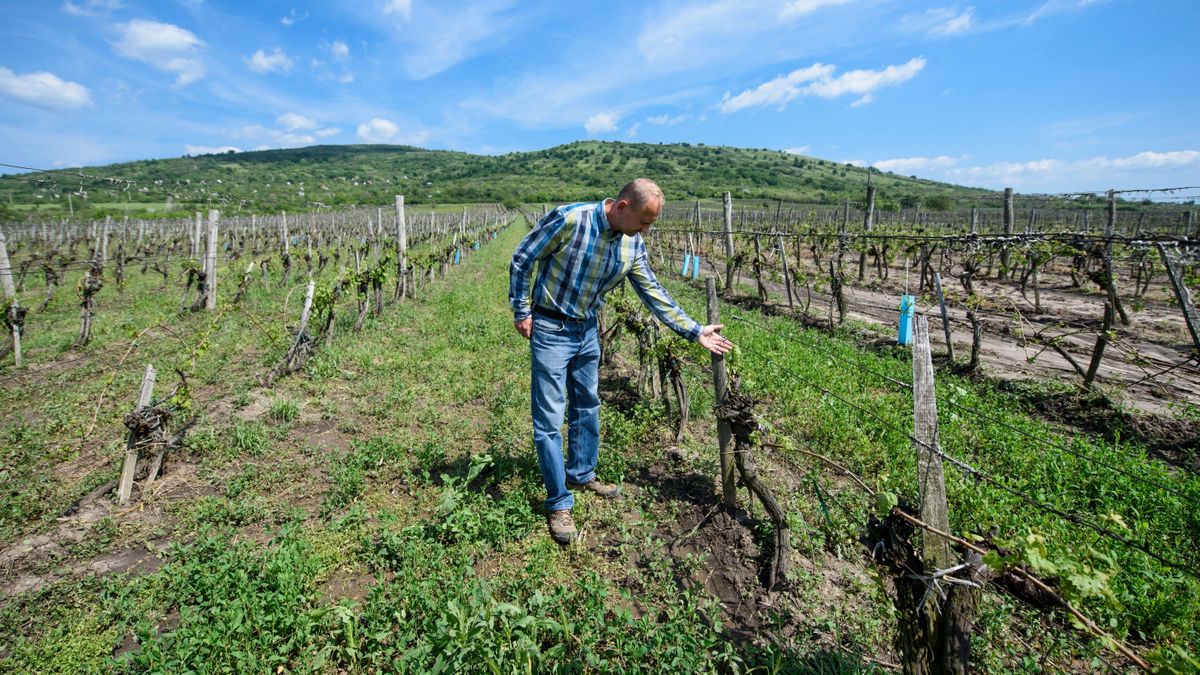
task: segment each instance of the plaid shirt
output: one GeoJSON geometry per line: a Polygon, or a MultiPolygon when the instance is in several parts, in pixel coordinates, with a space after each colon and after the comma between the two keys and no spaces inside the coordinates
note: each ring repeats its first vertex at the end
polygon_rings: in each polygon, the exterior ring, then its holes
{"type": "Polygon", "coordinates": [[[703,328],[684,312],[657,279],[650,268],[644,243],[640,234],[628,236],[612,229],[606,218],[603,203],[578,203],[558,207],[543,217],[515,249],[510,268],[510,300],[516,322],[531,316],[529,281],[535,262],[541,261],[533,291],[533,304],[574,318],[593,318],[604,303],[603,296],[628,276],[637,295],[659,320],[679,335],[691,341],[697,340],[703,328]]]}

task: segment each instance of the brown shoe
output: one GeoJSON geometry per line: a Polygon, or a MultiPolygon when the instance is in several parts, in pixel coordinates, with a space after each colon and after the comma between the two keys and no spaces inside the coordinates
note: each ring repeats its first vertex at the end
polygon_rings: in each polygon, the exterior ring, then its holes
{"type": "Polygon", "coordinates": [[[583,489],[608,499],[614,499],[620,495],[620,489],[618,485],[614,484],[606,484],[594,479],[584,484],[575,484],[568,482],[568,488],[573,489],[583,489]]]}
{"type": "Polygon", "coordinates": [[[553,510],[549,515],[549,527],[552,538],[561,543],[569,543],[578,537],[578,532],[575,526],[569,509],[553,510]]]}

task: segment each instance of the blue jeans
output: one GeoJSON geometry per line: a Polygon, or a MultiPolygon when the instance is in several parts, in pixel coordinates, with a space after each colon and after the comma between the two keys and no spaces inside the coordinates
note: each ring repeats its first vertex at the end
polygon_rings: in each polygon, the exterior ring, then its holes
{"type": "Polygon", "coordinates": [[[594,479],[599,447],[599,424],[598,367],[600,355],[595,319],[584,322],[559,321],[534,313],[531,340],[531,405],[534,444],[548,497],[545,503],[547,510],[570,509],[575,501],[565,483],[584,484],[594,479]],[[568,450],[564,466],[561,426],[568,402],[568,450]]]}

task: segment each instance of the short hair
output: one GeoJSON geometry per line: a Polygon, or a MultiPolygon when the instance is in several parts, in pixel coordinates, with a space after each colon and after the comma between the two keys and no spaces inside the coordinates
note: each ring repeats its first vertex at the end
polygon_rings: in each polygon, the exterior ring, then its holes
{"type": "Polygon", "coordinates": [[[664,196],[662,190],[653,180],[646,178],[637,178],[624,186],[617,196],[617,200],[626,200],[634,209],[642,209],[654,199],[661,207],[664,202],[664,196]]]}

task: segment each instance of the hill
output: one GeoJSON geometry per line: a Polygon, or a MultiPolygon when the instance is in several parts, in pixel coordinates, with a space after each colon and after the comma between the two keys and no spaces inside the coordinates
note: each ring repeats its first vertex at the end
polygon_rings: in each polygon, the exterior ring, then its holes
{"type": "MultiPolygon", "coordinates": [[[[92,215],[113,212],[163,213],[169,207],[189,208],[207,206],[250,212],[298,211],[324,206],[389,203],[395,194],[404,194],[410,203],[503,202],[509,204],[593,199],[608,195],[630,178],[643,175],[657,179],[671,200],[720,197],[727,190],[736,198],[826,203],[863,199],[868,169],[776,150],[697,145],[582,141],[543,150],[491,156],[390,145],[330,145],[140,161],[82,169],[87,174],[136,181],[131,190],[100,180],[84,181],[82,195],[77,180],[48,173],[35,176],[52,180],[41,184],[29,182],[30,174],[0,182],[3,201],[16,210],[31,208],[61,210],[88,208],[92,215]]],[[[984,191],[886,173],[873,172],[881,208],[942,196],[974,194],[984,191]]]]}

